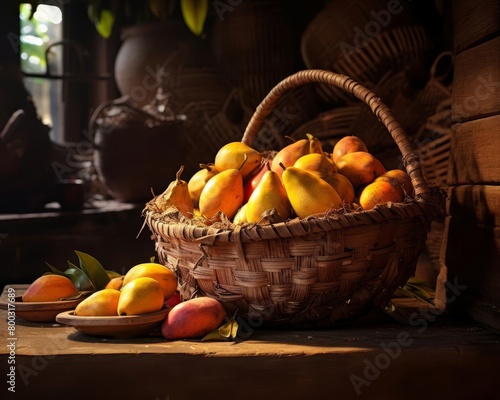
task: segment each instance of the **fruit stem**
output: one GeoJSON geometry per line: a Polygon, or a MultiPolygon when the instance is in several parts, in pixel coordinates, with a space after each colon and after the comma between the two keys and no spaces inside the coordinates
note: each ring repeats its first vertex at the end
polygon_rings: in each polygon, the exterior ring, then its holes
{"type": "Polygon", "coordinates": [[[177,182],[179,182],[181,177],[181,175],[184,169],[184,165],[181,165],[179,170],[176,174],[176,178],[177,182]]]}
{"type": "Polygon", "coordinates": [[[285,165],[281,162],[279,162],[280,167],[284,170],[286,170],[286,169],[285,165]]]}
{"type": "Polygon", "coordinates": [[[248,156],[245,152],[244,157],[244,159],[242,163],[239,167],[238,169],[241,173],[241,170],[244,165],[247,162],[248,156]]]}
{"type": "Polygon", "coordinates": [[[203,164],[205,163],[200,163],[199,165],[200,169],[206,169],[210,172],[211,172],[215,169],[215,165],[213,163],[203,164]]]}

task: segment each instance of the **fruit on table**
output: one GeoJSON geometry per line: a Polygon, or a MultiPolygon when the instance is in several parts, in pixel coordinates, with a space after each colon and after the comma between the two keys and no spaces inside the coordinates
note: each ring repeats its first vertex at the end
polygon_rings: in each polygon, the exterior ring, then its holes
{"type": "Polygon", "coordinates": [[[139,277],[134,279],[123,286],[118,303],[117,311],[119,316],[130,315],[138,315],[156,312],[162,309],[165,301],[162,288],[156,280],[150,277],[139,277]]]}
{"type": "Polygon", "coordinates": [[[47,274],[41,276],[31,283],[25,292],[22,297],[23,302],[43,302],[56,301],[63,298],[67,298],[77,294],[78,290],[70,279],[64,276],[55,274],[47,274]]]}
{"type": "Polygon", "coordinates": [[[199,207],[199,199],[201,192],[203,188],[210,178],[217,174],[217,171],[214,164],[210,163],[208,164],[199,164],[201,169],[194,174],[188,181],[188,190],[195,209],[199,207]]]}
{"type": "Polygon", "coordinates": [[[301,157],[295,162],[293,166],[300,169],[307,171],[315,175],[319,178],[324,179],[329,176],[337,172],[337,168],[335,164],[331,159],[324,154],[315,153],[311,153],[305,155],[301,157]]]}
{"type": "Polygon", "coordinates": [[[305,218],[311,215],[318,214],[331,209],[339,208],[342,204],[342,200],[334,188],[325,181],[310,173],[295,167],[289,167],[285,169],[282,177],[283,183],[292,207],[296,215],[300,218],[305,218]]]}
{"type": "Polygon", "coordinates": [[[106,284],[105,289],[113,289],[120,290],[123,285],[124,277],[125,276],[121,276],[113,278],[106,284]]]}
{"type": "Polygon", "coordinates": [[[184,169],[182,165],[176,175],[176,180],[172,181],[164,192],[155,198],[155,202],[161,213],[170,207],[176,207],[186,218],[192,218],[194,213],[194,206],[190,196],[187,182],[181,179],[181,175],[184,169]]]}
{"type": "Polygon", "coordinates": [[[368,152],[367,146],[359,137],[351,135],[352,136],[345,136],[338,141],[335,145],[332,151],[331,158],[335,163],[343,156],[348,153],[357,152],[359,151],[368,152]]]}
{"type": "Polygon", "coordinates": [[[147,277],[155,279],[160,285],[164,296],[164,300],[168,300],[173,295],[177,289],[177,277],[175,273],[164,265],[150,262],[151,263],[143,263],[133,266],[125,275],[123,281],[123,288],[130,282],[140,277],[147,277]]]}
{"type": "Polygon", "coordinates": [[[279,217],[284,220],[288,219],[291,214],[291,208],[289,199],[280,178],[276,172],[268,170],[264,174],[262,179],[250,197],[246,205],[245,213],[247,222],[257,222],[261,220],[263,212],[273,209],[275,209],[279,217]]]}
{"type": "Polygon", "coordinates": [[[323,154],[321,142],[311,134],[307,134],[307,139],[301,139],[286,146],[279,151],[275,156],[271,164],[271,169],[278,174],[281,179],[283,172],[282,164],[285,167],[293,166],[298,159],[306,154],[315,153],[323,154]]]}
{"type": "Polygon", "coordinates": [[[217,171],[222,172],[226,170],[239,169],[243,180],[246,180],[261,164],[262,158],[262,154],[256,150],[242,142],[230,142],[219,149],[215,157],[214,165],[217,171]]]}
{"type": "Polygon", "coordinates": [[[369,184],[365,187],[361,193],[359,200],[361,207],[366,210],[370,210],[376,206],[385,204],[389,202],[401,202],[404,200],[404,196],[401,190],[390,183],[386,181],[376,181],[369,184]]]}
{"type": "Polygon", "coordinates": [[[78,304],[74,311],[75,315],[82,316],[117,316],[118,314],[117,310],[119,299],[121,294],[119,290],[108,288],[110,289],[103,289],[95,292],[78,304]]]}
{"type": "Polygon", "coordinates": [[[337,160],[337,164],[338,172],[348,178],[355,189],[361,186],[366,185],[374,181],[379,176],[386,172],[386,171],[381,162],[370,153],[362,151],[358,151],[346,154],[337,160]]]}
{"type": "Polygon", "coordinates": [[[232,219],[243,203],[243,178],[239,169],[232,168],[220,172],[209,180],[201,192],[199,203],[200,213],[207,218],[213,218],[218,212],[222,212],[226,215],[228,219],[232,219]]]}
{"type": "Polygon", "coordinates": [[[350,205],[354,202],[355,196],[355,192],[353,187],[350,181],[343,174],[335,173],[323,179],[328,183],[336,190],[340,197],[343,202],[350,205]]]}
{"type": "Polygon", "coordinates": [[[413,187],[410,176],[405,171],[398,169],[394,169],[386,172],[375,179],[375,181],[386,181],[392,184],[392,185],[401,189],[403,193],[404,197],[412,195],[413,191],[413,187]]]}
{"type": "Polygon", "coordinates": [[[221,303],[215,299],[207,297],[198,297],[180,303],[171,309],[164,322],[161,329],[162,335],[168,340],[179,339],[198,338],[204,336],[220,326],[226,317],[226,313],[221,303]]]}

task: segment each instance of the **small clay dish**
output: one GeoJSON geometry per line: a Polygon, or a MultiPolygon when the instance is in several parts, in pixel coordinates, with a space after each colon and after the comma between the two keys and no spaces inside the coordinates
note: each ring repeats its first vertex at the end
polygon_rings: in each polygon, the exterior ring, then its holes
{"type": "Polygon", "coordinates": [[[58,314],[65,311],[74,310],[76,307],[84,298],[83,296],[75,299],[46,302],[23,302],[22,297],[15,297],[14,302],[4,301],[0,301],[0,309],[11,311],[15,313],[15,316],[31,322],[55,322],[58,314]]]}
{"type": "Polygon", "coordinates": [[[118,316],[78,316],[74,314],[74,310],[63,312],[57,315],[56,321],[62,324],[68,325],[89,336],[94,336],[121,339],[126,339],[148,335],[156,328],[161,326],[171,307],[167,307],[157,312],[140,315],[118,316]]]}

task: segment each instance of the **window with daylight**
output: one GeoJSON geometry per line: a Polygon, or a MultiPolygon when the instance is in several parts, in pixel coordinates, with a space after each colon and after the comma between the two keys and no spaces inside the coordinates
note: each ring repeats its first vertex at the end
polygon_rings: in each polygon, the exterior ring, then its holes
{"type": "Polygon", "coordinates": [[[40,4],[34,9],[32,4],[22,3],[19,10],[20,26],[20,53],[21,69],[25,76],[24,80],[26,88],[31,94],[39,116],[43,123],[51,127],[50,135],[52,140],[56,142],[63,142],[60,126],[60,119],[58,101],[61,95],[62,83],[59,79],[51,79],[52,74],[62,74],[62,46],[56,46],[63,40],[63,15],[61,10],[58,6],[40,4]]]}

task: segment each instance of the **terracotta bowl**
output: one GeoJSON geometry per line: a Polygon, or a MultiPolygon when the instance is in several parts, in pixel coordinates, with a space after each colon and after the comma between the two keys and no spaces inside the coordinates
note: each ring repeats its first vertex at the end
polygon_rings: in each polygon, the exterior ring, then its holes
{"type": "Polygon", "coordinates": [[[171,308],[164,308],[157,312],[142,315],[124,316],[78,316],[74,314],[74,310],[63,312],[57,315],[56,322],[70,326],[87,335],[92,336],[107,337],[121,339],[137,337],[146,335],[150,333],[156,328],[160,326],[165,319],[170,309],[171,308]]]}
{"type": "Polygon", "coordinates": [[[81,297],[77,299],[46,302],[23,302],[21,296],[18,297],[15,297],[15,302],[11,303],[4,301],[0,301],[0,309],[14,311],[16,316],[28,321],[35,322],[55,322],[58,314],[62,312],[75,309],[78,304],[85,298],[81,297]],[[15,308],[9,307],[9,304],[13,304],[15,308]]]}

